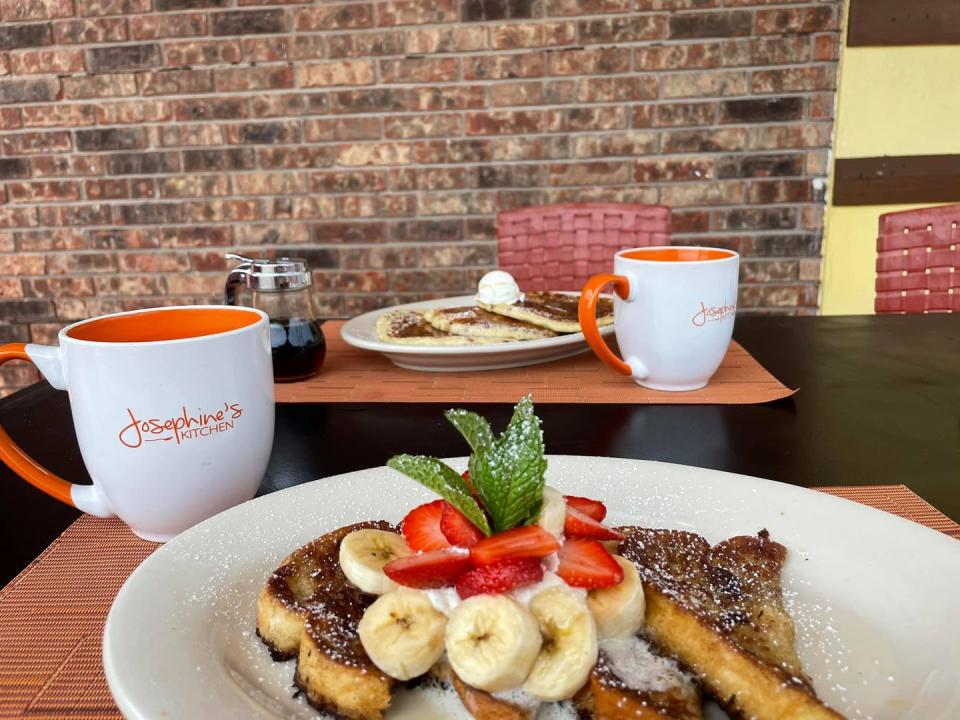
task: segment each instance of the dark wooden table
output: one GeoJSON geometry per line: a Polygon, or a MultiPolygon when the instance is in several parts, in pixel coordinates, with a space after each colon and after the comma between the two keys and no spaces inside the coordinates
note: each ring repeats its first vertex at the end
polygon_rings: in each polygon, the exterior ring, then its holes
{"type": "MultiPolygon", "coordinates": [[[[537,410],[544,422],[548,452],[662,460],[764,477],[802,486],[829,485],[905,484],[953,519],[960,520],[960,315],[813,318],[738,317],[735,337],[784,383],[801,389],[793,398],[763,405],[737,406],[540,405],[537,410]]],[[[318,478],[378,465],[395,453],[411,451],[444,456],[465,454],[465,444],[441,417],[442,404],[308,404],[278,406],[274,449],[261,494],[318,478]]],[[[40,383],[0,401],[0,423],[27,452],[51,470],[74,482],[89,482],[73,433],[67,395],[40,383]]],[[[78,512],[44,495],[0,465],[0,585],[22,569],[76,517],[78,512]]],[[[510,415],[507,405],[471,405],[502,427],[510,415]]]]}

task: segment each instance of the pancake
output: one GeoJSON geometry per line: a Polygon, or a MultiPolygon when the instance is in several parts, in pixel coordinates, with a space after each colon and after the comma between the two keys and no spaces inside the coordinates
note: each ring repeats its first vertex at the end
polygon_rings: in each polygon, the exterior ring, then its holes
{"type": "Polygon", "coordinates": [[[379,339],[385,342],[412,345],[444,346],[453,345],[483,344],[504,341],[497,338],[479,338],[456,335],[437,329],[425,319],[424,313],[410,310],[395,310],[383,314],[378,318],[376,328],[379,339]]]}
{"type": "Polygon", "coordinates": [[[546,338],[556,336],[554,331],[500,314],[490,312],[478,307],[458,307],[429,310],[425,313],[425,319],[435,328],[448,333],[476,338],[491,338],[503,340],[526,340],[546,338]]]}
{"type": "MultiPolygon", "coordinates": [[[[521,300],[513,304],[501,304],[491,305],[479,302],[480,307],[486,310],[548,329],[558,333],[581,332],[578,318],[579,294],[568,294],[553,292],[527,292],[521,300]]],[[[613,304],[611,299],[603,297],[597,303],[597,326],[603,327],[613,323],[613,304]]]]}

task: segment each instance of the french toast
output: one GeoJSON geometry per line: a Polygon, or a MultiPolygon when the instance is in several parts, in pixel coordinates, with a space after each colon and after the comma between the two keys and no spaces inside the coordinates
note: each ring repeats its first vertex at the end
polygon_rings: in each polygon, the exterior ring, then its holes
{"type": "Polygon", "coordinates": [[[389,704],[394,681],[375,667],[366,654],[357,634],[357,625],[365,610],[376,598],[359,590],[348,581],[341,568],[338,556],[341,540],[355,530],[370,528],[387,531],[396,529],[384,521],[370,521],[344,527],[327,534],[291,553],[269,578],[258,599],[257,632],[276,660],[298,659],[294,682],[314,707],[343,717],[360,720],[378,719],[389,704]]]}
{"type": "Polygon", "coordinates": [[[455,308],[441,308],[425,311],[425,318],[432,326],[444,332],[476,338],[490,338],[520,340],[538,339],[556,336],[553,331],[526,322],[488,311],[478,307],[457,307],[455,308]]]}
{"type": "Polygon", "coordinates": [[[711,547],[703,537],[691,532],[624,527],[619,530],[626,536],[618,548],[621,555],[635,563],[643,581],[646,600],[646,634],[661,651],[676,658],[694,674],[717,701],[733,716],[761,720],[838,720],[842,717],[819,700],[796,654],[794,625],[782,602],[781,571],[787,548],[769,539],[768,532],[730,538],[711,547]]]}
{"type": "Polygon", "coordinates": [[[377,320],[376,331],[380,340],[387,342],[410,345],[428,345],[432,346],[484,344],[506,341],[506,338],[482,337],[471,337],[453,334],[439,329],[427,321],[423,312],[404,310],[394,310],[382,314],[377,320]]]}
{"type": "MultiPolygon", "coordinates": [[[[581,328],[579,323],[578,314],[580,295],[554,292],[538,291],[526,293],[518,302],[510,304],[490,304],[479,302],[480,307],[486,310],[522,321],[560,333],[580,332],[581,328]]],[[[598,300],[596,317],[598,328],[613,324],[613,301],[609,298],[603,297],[598,300]]]]}

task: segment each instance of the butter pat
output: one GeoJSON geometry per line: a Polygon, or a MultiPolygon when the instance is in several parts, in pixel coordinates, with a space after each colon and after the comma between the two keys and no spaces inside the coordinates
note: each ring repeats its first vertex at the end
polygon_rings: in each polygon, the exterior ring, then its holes
{"type": "Polygon", "coordinates": [[[477,302],[489,305],[506,304],[513,304],[522,300],[523,296],[516,281],[511,274],[500,270],[496,270],[487,273],[480,279],[476,298],[477,302]]]}

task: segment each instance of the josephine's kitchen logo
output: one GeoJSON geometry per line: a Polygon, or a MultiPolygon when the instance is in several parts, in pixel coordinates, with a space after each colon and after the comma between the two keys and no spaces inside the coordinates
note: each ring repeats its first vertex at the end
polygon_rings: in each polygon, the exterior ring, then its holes
{"type": "Polygon", "coordinates": [[[232,430],[236,421],[243,413],[242,407],[237,403],[223,402],[223,408],[212,412],[199,411],[194,415],[189,414],[185,406],[181,406],[181,413],[171,418],[140,418],[131,408],[126,409],[131,422],[119,432],[118,437],[123,445],[130,448],[139,448],[146,442],[174,442],[179,445],[186,441],[210,436],[232,430]]]}
{"type": "Polygon", "coordinates": [[[736,311],[736,305],[729,305],[725,303],[717,306],[706,306],[702,300],[700,303],[700,309],[691,319],[692,324],[698,327],[702,327],[709,322],[718,322],[733,316],[736,311]]]}

